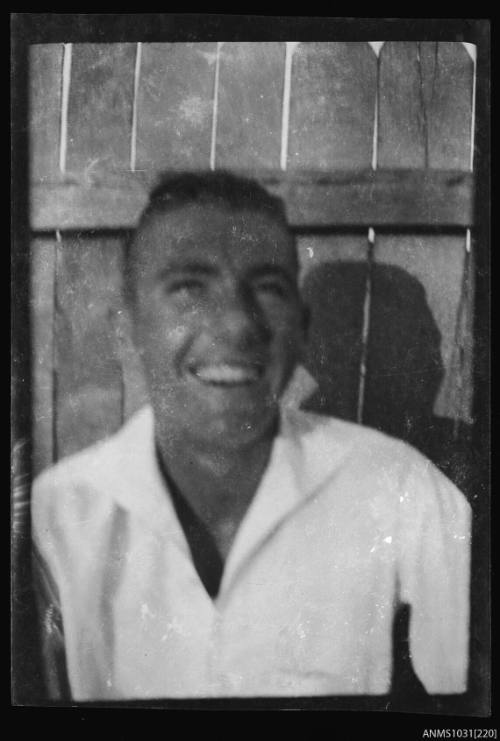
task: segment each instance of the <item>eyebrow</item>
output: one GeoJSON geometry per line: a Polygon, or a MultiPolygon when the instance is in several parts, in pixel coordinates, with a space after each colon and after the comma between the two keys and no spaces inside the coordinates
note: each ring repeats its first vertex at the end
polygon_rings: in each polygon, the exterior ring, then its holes
{"type": "MultiPolygon", "coordinates": [[[[162,268],[159,274],[160,279],[165,279],[176,274],[185,274],[205,276],[215,276],[219,272],[218,267],[208,263],[194,262],[172,261],[162,268]]],[[[293,287],[296,282],[293,276],[284,268],[271,263],[266,263],[253,267],[247,272],[250,279],[273,276],[283,279],[293,287]]]]}
{"type": "Polygon", "coordinates": [[[216,267],[206,263],[201,263],[197,262],[193,263],[178,261],[180,262],[172,262],[163,267],[159,274],[160,278],[166,278],[172,274],[185,273],[200,275],[215,275],[217,271],[216,267]]]}
{"type": "Polygon", "coordinates": [[[280,277],[289,283],[295,285],[294,277],[291,275],[289,271],[282,267],[271,263],[267,263],[256,267],[250,271],[250,276],[253,278],[272,276],[280,277]]]}

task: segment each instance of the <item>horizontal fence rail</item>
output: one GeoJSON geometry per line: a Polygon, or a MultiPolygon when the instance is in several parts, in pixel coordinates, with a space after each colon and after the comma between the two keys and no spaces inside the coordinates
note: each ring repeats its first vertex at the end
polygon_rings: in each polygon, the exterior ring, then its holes
{"type": "MultiPolygon", "coordinates": [[[[471,227],[473,223],[473,178],[471,173],[460,171],[442,171],[384,170],[380,169],[375,171],[337,171],[327,174],[322,172],[274,173],[253,172],[245,173],[260,180],[270,191],[284,199],[290,224],[294,227],[439,227],[444,228],[471,227]]],[[[34,184],[31,198],[31,226],[34,231],[49,231],[57,229],[106,229],[133,228],[147,199],[147,190],[140,178],[131,173],[117,184],[107,183],[105,178],[91,184],[69,180],[63,182],[34,184]]]]}

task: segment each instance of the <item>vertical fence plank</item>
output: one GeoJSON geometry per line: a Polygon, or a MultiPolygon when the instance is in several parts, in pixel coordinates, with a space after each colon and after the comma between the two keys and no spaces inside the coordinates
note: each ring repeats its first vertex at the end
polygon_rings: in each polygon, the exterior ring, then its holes
{"type": "Polygon", "coordinates": [[[461,42],[421,42],[420,47],[420,54],[423,72],[428,123],[428,141],[429,167],[448,169],[468,169],[470,160],[473,71],[473,62],[461,42]]]}
{"type": "Polygon", "coordinates": [[[33,459],[33,475],[37,475],[42,470],[52,464],[54,459],[53,442],[54,417],[53,400],[54,390],[53,383],[54,361],[54,313],[55,291],[55,237],[38,237],[33,240],[31,248],[31,294],[30,307],[31,311],[32,383],[33,413],[32,423],[33,459]]]}
{"type": "MultiPolygon", "coordinates": [[[[388,235],[379,236],[375,249],[375,262],[381,266],[392,266],[403,270],[419,282],[425,292],[425,297],[419,298],[415,291],[407,294],[406,312],[402,301],[401,306],[402,312],[394,312],[391,320],[392,326],[386,322],[386,332],[393,332],[401,345],[406,345],[410,356],[413,347],[420,347],[420,357],[414,357],[414,386],[419,383],[423,374],[437,374],[437,368],[433,366],[432,348],[409,329],[414,325],[410,316],[417,312],[417,299],[422,314],[426,311],[425,300],[432,315],[429,319],[429,324],[433,321],[440,336],[440,358],[435,358],[442,363],[440,375],[443,382],[445,370],[450,368],[455,338],[455,321],[460,298],[462,274],[464,263],[464,237],[458,245],[456,236],[388,235]],[[424,361],[424,353],[428,353],[428,361],[424,361]],[[413,306],[409,296],[414,296],[413,306]]],[[[434,413],[443,415],[442,383],[437,386],[434,402],[434,413]]],[[[407,279],[395,270],[393,281],[400,284],[402,290],[407,279]]],[[[405,372],[394,359],[392,373],[405,372]]],[[[397,357],[406,362],[404,357],[398,352],[397,357]]],[[[375,349],[372,345],[371,353],[372,357],[375,349]]],[[[381,326],[379,335],[384,331],[381,326]]]]}
{"type": "Polygon", "coordinates": [[[474,330],[475,282],[475,267],[474,252],[465,256],[465,261],[461,300],[462,311],[457,318],[456,336],[459,349],[458,356],[460,363],[461,377],[458,386],[458,411],[457,418],[469,424],[473,423],[474,362],[474,330]]]}
{"type": "Polygon", "coordinates": [[[213,110],[214,81],[216,62],[216,43],[153,43],[143,45],[138,97],[137,130],[137,169],[158,170],[169,168],[208,168],[210,159],[211,133],[213,110]]]}
{"type": "Polygon", "coordinates": [[[449,169],[468,169],[470,149],[470,130],[472,102],[473,62],[460,42],[387,42],[382,49],[380,59],[379,107],[379,131],[378,142],[379,164],[385,167],[427,167],[449,169]]]}
{"type": "MultiPolygon", "coordinates": [[[[125,421],[148,400],[148,392],[140,359],[134,347],[131,332],[132,326],[123,295],[120,289],[117,311],[119,318],[117,326],[120,337],[118,352],[121,367],[123,387],[123,417],[125,421]]],[[[123,265],[123,253],[120,262],[120,275],[116,281],[122,287],[123,265]]]]}
{"type": "MultiPolygon", "coordinates": [[[[288,158],[288,169],[349,169],[370,168],[372,159],[377,70],[376,56],[367,43],[302,43],[297,46],[293,55],[290,100],[288,158]]],[[[314,261],[314,253],[327,263],[315,266],[304,280],[305,297],[312,303],[311,336],[306,367],[319,384],[319,389],[306,404],[306,408],[331,414],[350,420],[356,420],[362,350],[363,308],[366,288],[367,256],[367,239],[361,236],[327,238],[301,247],[302,254],[314,261]]]]}
{"type": "Polygon", "coordinates": [[[326,237],[315,236],[299,237],[298,244],[300,267],[300,278],[304,299],[310,308],[311,319],[305,367],[318,384],[318,389],[302,406],[308,410],[332,415],[352,421],[356,421],[359,381],[359,374],[362,346],[363,307],[366,281],[367,239],[361,235],[336,235],[326,237]]]}
{"type": "Polygon", "coordinates": [[[121,355],[124,391],[123,410],[124,419],[126,420],[144,404],[148,402],[148,393],[142,367],[139,359],[130,341],[126,347],[122,349],[121,355]]]}
{"type": "Polygon", "coordinates": [[[426,152],[425,111],[423,105],[421,68],[419,64],[419,48],[416,42],[386,42],[380,51],[380,60],[378,108],[378,167],[422,168],[426,166],[426,152]]]}
{"type": "Polygon", "coordinates": [[[77,44],[73,45],[68,111],[68,131],[66,168],[68,172],[83,173],[90,178],[101,171],[119,171],[129,169],[134,86],[135,44],[77,44]]]}
{"type": "Polygon", "coordinates": [[[29,63],[29,110],[30,173],[31,181],[53,181],[59,176],[59,141],[61,98],[62,56],[63,50],[63,44],[44,44],[30,46],[29,63]]]}
{"type": "Polygon", "coordinates": [[[116,431],[122,422],[122,377],[113,318],[119,304],[121,245],[117,238],[76,238],[66,237],[58,247],[56,279],[56,320],[55,324],[56,368],[56,441],[58,458],[74,452],[116,431]]]}
{"type": "Polygon", "coordinates": [[[367,42],[305,43],[298,44],[294,53],[292,69],[288,161],[288,169],[313,168],[321,169],[340,168],[354,169],[369,167],[371,163],[375,106],[377,59],[367,42]]]}
{"type": "MultiPolygon", "coordinates": [[[[455,384],[456,369],[453,364],[455,336],[455,325],[460,298],[464,257],[465,237],[446,236],[394,235],[379,235],[375,250],[375,259],[378,264],[397,266],[416,278],[422,285],[426,293],[426,300],[441,336],[441,359],[443,367],[442,381],[434,402],[434,411],[436,415],[455,417],[459,409],[449,407],[450,398],[445,393],[445,388],[455,384]]],[[[401,317],[402,322],[406,317],[401,317]]]]}
{"type": "MultiPolygon", "coordinates": [[[[382,49],[380,59],[379,98],[378,161],[379,167],[400,167],[469,168],[472,89],[471,61],[461,44],[389,42],[382,49]],[[450,96],[455,98],[451,106],[450,96]]],[[[453,350],[455,339],[455,326],[464,266],[465,236],[443,235],[439,236],[380,234],[377,238],[375,257],[378,262],[402,268],[418,279],[426,290],[428,303],[440,332],[444,379],[435,401],[434,414],[449,418],[468,417],[465,410],[460,411],[454,400],[459,396],[452,390],[460,381],[453,350]]]]}
{"type": "Polygon", "coordinates": [[[465,251],[461,288],[454,329],[455,335],[448,365],[448,369],[439,398],[440,406],[440,413],[446,416],[452,416],[457,420],[461,420],[470,425],[473,421],[472,415],[473,377],[473,352],[474,348],[473,335],[474,281],[474,253],[465,251]]]}
{"type": "Polygon", "coordinates": [[[285,43],[225,43],[221,46],[218,97],[216,167],[254,168],[265,167],[278,169],[280,160],[282,107],[285,57],[285,43]]]}

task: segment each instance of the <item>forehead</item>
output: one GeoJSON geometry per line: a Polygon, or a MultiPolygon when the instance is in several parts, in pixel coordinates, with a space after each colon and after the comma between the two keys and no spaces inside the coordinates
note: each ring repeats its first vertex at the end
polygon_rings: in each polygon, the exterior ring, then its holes
{"type": "Polygon", "coordinates": [[[277,219],[262,212],[248,210],[232,211],[222,206],[207,204],[189,204],[164,213],[153,213],[138,230],[134,240],[135,261],[144,267],[167,263],[174,258],[176,264],[199,262],[221,265],[233,265],[239,268],[252,267],[262,262],[277,264],[292,269],[296,269],[296,252],[293,238],[286,226],[279,223],[277,219]]]}

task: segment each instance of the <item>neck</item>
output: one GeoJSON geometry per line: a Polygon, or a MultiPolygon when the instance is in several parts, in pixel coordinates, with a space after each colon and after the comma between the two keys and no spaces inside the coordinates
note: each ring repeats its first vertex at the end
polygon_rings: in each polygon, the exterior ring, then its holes
{"type": "Polygon", "coordinates": [[[221,444],[208,445],[186,437],[178,438],[163,433],[157,424],[156,433],[157,447],[166,474],[178,491],[187,501],[195,512],[208,524],[223,519],[240,520],[251,501],[258,487],[268,463],[276,431],[275,427],[266,435],[241,447],[232,447],[221,444]]]}

